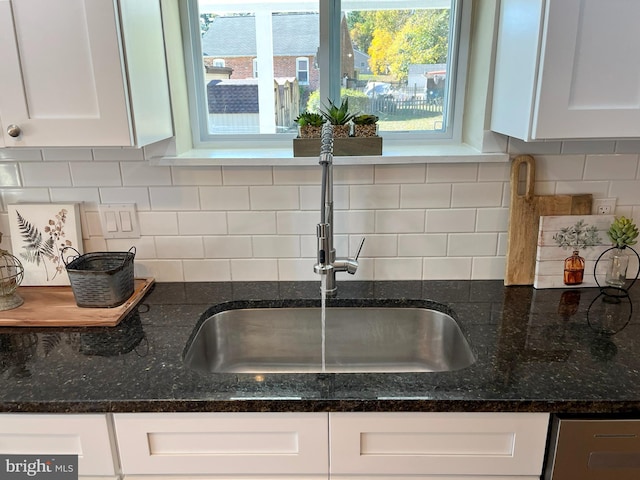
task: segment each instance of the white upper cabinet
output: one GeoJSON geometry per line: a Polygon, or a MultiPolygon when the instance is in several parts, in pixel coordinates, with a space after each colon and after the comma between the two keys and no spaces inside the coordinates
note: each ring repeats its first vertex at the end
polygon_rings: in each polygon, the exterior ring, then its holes
{"type": "Polygon", "coordinates": [[[85,146],[140,146],[170,137],[172,133],[171,114],[159,0],[0,0],[0,146],[14,147],[85,146]]]}
{"type": "Polygon", "coordinates": [[[501,0],[497,46],[491,127],[494,131],[524,140],[614,138],[640,137],[640,56],[637,52],[640,41],[640,0],[501,0]]]}

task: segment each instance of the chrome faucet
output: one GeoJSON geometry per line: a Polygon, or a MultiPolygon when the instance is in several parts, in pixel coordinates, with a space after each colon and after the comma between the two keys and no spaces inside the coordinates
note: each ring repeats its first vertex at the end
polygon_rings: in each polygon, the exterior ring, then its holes
{"type": "Polygon", "coordinates": [[[316,229],[317,239],[317,262],[314,266],[314,271],[320,275],[326,275],[325,289],[327,295],[335,295],[337,291],[336,278],[336,272],[346,272],[353,275],[358,269],[358,258],[364,242],[363,238],[355,258],[336,258],[336,253],[333,242],[333,129],[331,124],[325,123],[322,129],[319,163],[322,167],[321,204],[321,219],[316,229]]]}

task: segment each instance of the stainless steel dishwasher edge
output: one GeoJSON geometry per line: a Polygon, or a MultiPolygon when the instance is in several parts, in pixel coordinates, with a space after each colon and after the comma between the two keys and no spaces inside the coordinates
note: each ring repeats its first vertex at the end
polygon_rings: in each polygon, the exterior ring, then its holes
{"type": "Polygon", "coordinates": [[[544,479],[549,480],[635,480],[640,479],[640,419],[613,418],[591,419],[554,417],[551,428],[544,479]]]}

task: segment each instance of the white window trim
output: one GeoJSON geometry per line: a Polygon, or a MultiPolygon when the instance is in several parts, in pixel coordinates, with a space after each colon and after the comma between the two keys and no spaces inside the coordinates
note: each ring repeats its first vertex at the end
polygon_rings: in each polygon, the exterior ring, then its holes
{"type": "MultiPolygon", "coordinates": [[[[185,76],[195,75],[189,58],[183,58],[181,50],[168,59],[174,70],[172,77],[172,94],[177,135],[169,145],[160,147],[160,151],[166,150],[165,156],[154,156],[150,163],[161,165],[198,165],[269,166],[309,165],[314,163],[311,157],[292,157],[291,139],[286,135],[277,134],[277,140],[268,145],[256,143],[263,137],[253,138],[256,146],[247,148],[244,138],[240,147],[237,138],[221,139],[216,143],[216,148],[194,147],[190,137],[190,120],[186,105],[194,100],[186,95],[185,76]],[[187,66],[183,70],[183,61],[187,66]]],[[[485,83],[490,84],[490,73],[481,72],[481,77],[473,83],[478,85],[470,108],[474,111],[471,120],[465,121],[465,135],[468,139],[468,144],[457,138],[451,140],[425,141],[412,133],[409,138],[393,140],[385,138],[383,156],[335,157],[335,164],[462,163],[479,162],[507,162],[510,156],[506,153],[507,137],[485,130],[488,92],[485,83]]],[[[493,32],[495,27],[495,15],[490,12],[495,6],[480,2],[476,9],[484,9],[482,32],[482,39],[493,45],[493,32]]],[[[176,19],[176,23],[190,21],[182,8],[183,0],[169,0],[165,5],[163,1],[164,17],[176,19]],[[180,16],[176,15],[180,6],[180,16]]],[[[492,51],[475,51],[480,63],[492,66],[492,51]]],[[[463,0],[463,22],[471,22],[471,0],[463,0]]],[[[171,29],[175,40],[179,35],[180,29],[174,25],[171,29]]],[[[466,68],[466,56],[458,61],[466,68]]],[[[458,96],[466,91],[458,84],[458,96]]],[[[456,107],[462,110],[465,102],[459,101],[456,107]]],[[[469,39],[461,36],[460,41],[468,45],[469,39]]],[[[463,31],[470,32],[468,25],[463,31]]],[[[457,127],[462,130],[461,121],[457,127]]],[[[182,38],[186,42],[191,40],[182,38]]]]}

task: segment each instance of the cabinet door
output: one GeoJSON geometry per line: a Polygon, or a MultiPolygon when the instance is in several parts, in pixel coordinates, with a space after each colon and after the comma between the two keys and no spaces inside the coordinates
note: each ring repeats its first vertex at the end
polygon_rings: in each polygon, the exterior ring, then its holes
{"type": "Polygon", "coordinates": [[[65,454],[78,455],[78,473],[81,478],[91,476],[109,477],[116,478],[112,450],[112,444],[108,429],[106,416],[97,414],[77,415],[62,414],[58,415],[42,414],[0,414],[0,451],[4,454],[21,454],[46,455],[65,454]]]}
{"type": "Polygon", "coordinates": [[[392,476],[411,475],[518,475],[538,478],[542,470],[548,423],[548,414],[522,413],[330,413],[331,476],[338,479],[366,475],[392,476]]]}
{"type": "Polygon", "coordinates": [[[0,0],[0,117],[5,146],[74,146],[131,145],[132,141],[115,5],[114,0],[0,0]],[[16,137],[8,136],[8,125],[17,125],[22,133],[16,137]]]}
{"type": "Polygon", "coordinates": [[[637,24],[640,17],[640,2],[625,0],[548,0],[541,72],[538,89],[538,104],[534,116],[532,137],[540,139],[562,138],[625,137],[640,137],[640,56],[635,49],[640,45],[640,29],[637,24]]]}
{"type": "Polygon", "coordinates": [[[114,419],[122,468],[124,475],[165,474],[170,475],[193,474],[257,476],[293,475],[297,478],[328,478],[328,444],[327,413],[196,413],[150,414],[115,414],[114,419]]]}

